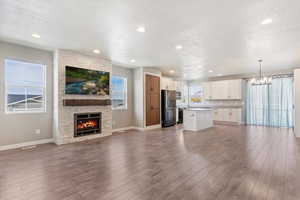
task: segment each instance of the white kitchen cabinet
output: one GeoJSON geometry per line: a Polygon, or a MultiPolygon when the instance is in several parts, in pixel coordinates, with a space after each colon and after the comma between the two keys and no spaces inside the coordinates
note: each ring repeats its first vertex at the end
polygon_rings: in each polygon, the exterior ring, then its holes
{"type": "Polygon", "coordinates": [[[219,109],[215,109],[213,113],[213,119],[216,121],[230,122],[240,124],[241,122],[241,115],[242,111],[241,108],[217,108],[219,109]]]}
{"type": "Polygon", "coordinates": [[[183,120],[184,120],[183,124],[184,126],[184,130],[197,131],[209,128],[213,126],[213,113],[212,109],[191,108],[190,108],[184,110],[184,115],[183,120]]]}
{"type": "Polygon", "coordinates": [[[242,80],[240,79],[236,80],[229,80],[228,83],[228,99],[242,99],[242,80]]]}
{"type": "Polygon", "coordinates": [[[218,121],[223,121],[224,119],[223,120],[224,116],[223,118],[223,113],[222,109],[215,109],[213,113],[213,120],[218,121]]]}
{"type": "Polygon", "coordinates": [[[169,89],[170,90],[176,90],[176,81],[175,81],[171,79],[169,81],[169,87],[168,85],[169,89]]]}
{"type": "Polygon", "coordinates": [[[210,92],[212,101],[214,99],[219,99],[221,95],[220,96],[219,91],[221,87],[221,82],[211,82],[211,90],[210,92]]]}
{"type": "Polygon", "coordinates": [[[218,98],[219,97],[218,99],[227,99],[228,97],[228,81],[220,81],[219,86],[220,86],[218,90],[219,90],[219,94],[218,98]]]}
{"type": "Polygon", "coordinates": [[[240,108],[235,108],[230,110],[229,109],[229,118],[232,122],[236,122],[240,124],[242,121],[242,109],[240,108]],[[230,115],[230,113],[231,113],[233,114],[230,115]]]}
{"type": "Polygon", "coordinates": [[[161,90],[176,90],[176,81],[172,80],[171,78],[163,77],[161,79],[161,90]]]}
{"type": "Polygon", "coordinates": [[[212,97],[211,98],[211,99],[216,100],[220,100],[229,98],[228,97],[228,81],[216,81],[211,83],[211,92],[210,92],[212,97]]]}
{"type": "Polygon", "coordinates": [[[230,80],[218,81],[206,82],[202,84],[203,86],[204,98],[207,100],[235,100],[242,99],[242,80],[238,79],[239,80],[230,80]]]}
{"type": "Polygon", "coordinates": [[[164,77],[161,77],[161,90],[166,90],[166,89],[168,85],[168,79],[164,77]]]}
{"type": "Polygon", "coordinates": [[[212,91],[211,88],[211,82],[206,82],[204,83],[203,84],[203,91],[204,99],[207,100],[211,100],[212,99],[211,92],[212,91]]]}

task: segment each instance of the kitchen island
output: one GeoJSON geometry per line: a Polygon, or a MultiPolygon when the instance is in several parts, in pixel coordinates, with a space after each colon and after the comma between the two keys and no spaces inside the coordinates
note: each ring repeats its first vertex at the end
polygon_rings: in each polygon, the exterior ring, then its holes
{"type": "Polygon", "coordinates": [[[184,110],[184,116],[183,118],[184,130],[197,131],[213,127],[213,109],[209,108],[187,108],[185,109],[184,110]]]}

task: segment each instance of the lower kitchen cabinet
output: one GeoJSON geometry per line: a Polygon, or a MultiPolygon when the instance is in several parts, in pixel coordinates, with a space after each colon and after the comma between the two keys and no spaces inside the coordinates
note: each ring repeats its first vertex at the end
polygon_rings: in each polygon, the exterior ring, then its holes
{"type": "Polygon", "coordinates": [[[242,109],[240,108],[218,108],[214,110],[213,115],[213,120],[215,121],[226,122],[230,122],[234,123],[241,124],[242,109]]]}

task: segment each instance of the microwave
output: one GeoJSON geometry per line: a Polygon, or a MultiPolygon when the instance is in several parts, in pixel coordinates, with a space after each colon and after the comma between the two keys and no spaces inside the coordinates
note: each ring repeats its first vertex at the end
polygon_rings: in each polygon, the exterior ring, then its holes
{"type": "Polygon", "coordinates": [[[176,100],[181,100],[182,98],[182,93],[180,91],[176,91],[176,100]]]}

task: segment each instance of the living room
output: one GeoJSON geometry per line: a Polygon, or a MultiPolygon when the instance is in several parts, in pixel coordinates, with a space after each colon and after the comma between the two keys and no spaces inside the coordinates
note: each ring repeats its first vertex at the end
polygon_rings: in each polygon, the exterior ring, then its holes
{"type": "Polygon", "coordinates": [[[300,3],[296,1],[230,2],[208,1],[174,2],[168,0],[155,3],[147,1],[88,1],[79,0],[75,3],[70,1],[5,0],[0,2],[0,182],[0,199],[156,199],[300,199],[299,184],[300,150],[300,68],[299,13],[300,3]]]}

